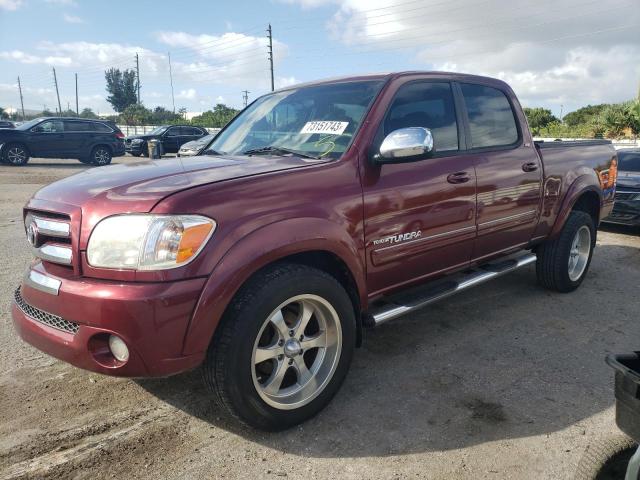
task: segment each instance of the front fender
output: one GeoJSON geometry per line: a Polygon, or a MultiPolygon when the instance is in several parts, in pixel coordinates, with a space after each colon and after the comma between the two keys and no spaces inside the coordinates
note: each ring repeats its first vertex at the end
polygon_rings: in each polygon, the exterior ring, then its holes
{"type": "Polygon", "coordinates": [[[366,306],[367,297],[365,283],[364,259],[361,248],[343,227],[330,221],[318,218],[297,218],[273,223],[260,228],[246,236],[227,251],[209,276],[195,309],[185,337],[183,351],[185,355],[201,352],[206,350],[225,310],[241,286],[257,271],[267,265],[290,255],[312,251],[325,251],[336,255],[347,265],[355,281],[362,306],[366,306]]]}
{"type": "Polygon", "coordinates": [[[575,179],[567,191],[562,202],[557,216],[550,234],[548,238],[553,238],[559,235],[567,220],[577,200],[586,192],[595,192],[598,196],[600,210],[603,204],[603,198],[602,191],[599,185],[594,182],[594,175],[584,174],[575,179]]]}

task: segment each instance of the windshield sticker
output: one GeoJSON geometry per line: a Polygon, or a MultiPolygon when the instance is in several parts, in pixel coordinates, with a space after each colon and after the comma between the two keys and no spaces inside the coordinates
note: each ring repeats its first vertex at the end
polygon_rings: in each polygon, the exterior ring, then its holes
{"type": "Polygon", "coordinates": [[[303,134],[322,134],[341,135],[345,130],[350,122],[332,121],[311,121],[306,123],[300,133],[303,134]]]}

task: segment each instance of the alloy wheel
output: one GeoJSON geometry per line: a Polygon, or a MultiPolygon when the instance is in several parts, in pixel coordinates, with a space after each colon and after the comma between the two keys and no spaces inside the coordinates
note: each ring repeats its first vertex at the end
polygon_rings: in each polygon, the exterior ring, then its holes
{"type": "Polygon", "coordinates": [[[342,347],[342,332],[339,316],[328,301],[317,295],[305,294],[290,298],[277,307],[264,321],[254,344],[251,361],[251,367],[254,386],[262,399],[271,407],[283,410],[299,408],[309,403],[323,391],[333,376],[339,360],[342,347]]]}
{"type": "Polygon", "coordinates": [[[109,161],[109,152],[105,149],[101,148],[97,150],[96,151],[94,155],[94,160],[97,165],[106,165],[109,161]]]}
{"type": "Polygon", "coordinates": [[[589,259],[591,248],[591,233],[589,227],[584,225],[579,228],[574,237],[571,248],[568,261],[569,277],[574,282],[580,279],[586,268],[589,259]]]}
{"type": "Polygon", "coordinates": [[[26,152],[22,147],[15,146],[10,148],[7,152],[7,159],[9,163],[17,165],[22,165],[25,161],[27,157],[26,152]]]}

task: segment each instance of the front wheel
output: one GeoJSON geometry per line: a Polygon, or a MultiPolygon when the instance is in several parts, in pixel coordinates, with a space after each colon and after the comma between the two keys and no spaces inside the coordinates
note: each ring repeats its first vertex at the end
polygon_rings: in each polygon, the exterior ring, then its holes
{"type": "Polygon", "coordinates": [[[555,240],[548,240],[538,248],[536,270],[538,281],[541,285],[549,289],[564,293],[572,291],[579,287],[586,275],[590,264],[596,239],[596,230],[591,215],[581,211],[572,211],[561,232],[555,240]]]}
{"type": "Polygon", "coordinates": [[[111,151],[109,148],[102,146],[96,146],[92,151],[90,158],[92,163],[97,166],[103,166],[111,164],[112,156],[111,151]]]}
{"type": "Polygon", "coordinates": [[[217,402],[242,421],[256,428],[273,431],[285,429],[302,422],[313,416],[326,406],[339,388],[347,373],[355,346],[356,331],[354,310],[348,294],[339,282],[325,272],[304,265],[282,264],[271,268],[257,275],[244,286],[228,308],[209,349],[203,370],[205,381],[215,394],[217,402]]]}
{"type": "Polygon", "coordinates": [[[10,165],[16,166],[20,166],[24,165],[28,162],[30,157],[28,152],[24,146],[20,144],[9,144],[6,148],[4,159],[10,165]]]}

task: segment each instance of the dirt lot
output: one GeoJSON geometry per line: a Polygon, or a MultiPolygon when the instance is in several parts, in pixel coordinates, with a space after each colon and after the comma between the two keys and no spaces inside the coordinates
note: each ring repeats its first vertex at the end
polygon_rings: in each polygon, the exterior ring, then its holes
{"type": "Polygon", "coordinates": [[[0,479],[13,478],[368,478],[571,479],[575,465],[588,443],[616,431],[613,416],[612,372],[602,361],[608,352],[625,352],[640,348],[640,296],[640,236],[631,229],[611,228],[601,231],[590,274],[581,289],[570,295],[552,294],[536,286],[533,268],[525,269],[367,333],[344,386],[330,406],[316,418],[286,433],[266,434],[245,429],[225,419],[212,404],[196,372],[159,380],[116,379],[82,371],[49,357],[18,340],[9,315],[12,295],[30,258],[21,223],[21,206],[42,185],[86,168],[78,162],[33,161],[25,168],[0,167],[0,275],[0,479]]]}

